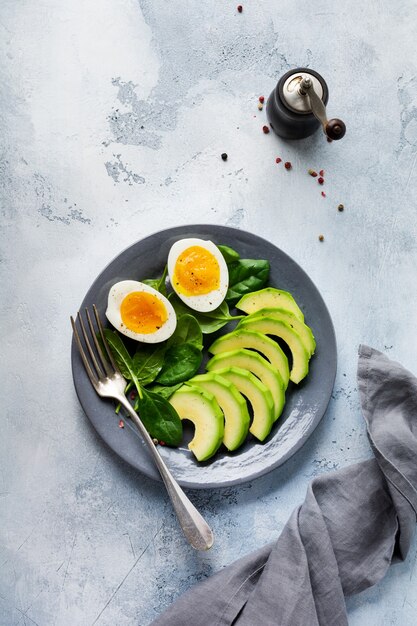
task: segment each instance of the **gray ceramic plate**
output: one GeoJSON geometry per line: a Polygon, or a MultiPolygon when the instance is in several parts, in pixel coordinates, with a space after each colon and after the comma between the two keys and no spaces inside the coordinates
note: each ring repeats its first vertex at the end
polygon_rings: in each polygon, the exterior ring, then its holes
{"type": "MultiPolygon", "coordinates": [[[[199,465],[185,446],[177,449],[159,448],[173,474],[181,485],[194,488],[209,488],[243,483],[262,475],[283,463],[299,449],[316,427],[325,412],[332,392],[336,371],[337,354],[334,328],[328,311],[320,293],[304,271],[286,254],[267,241],[247,232],[227,227],[208,225],[192,225],[173,228],[157,233],[137,242],[119,255],[107,266],[94,282],[83,301],[80,310],[96,304],[103,320],[109,290],[112,284],[123,279],[142,279],[160,276],[164,267],[170,247],[176,240],[187,237],[198,237],[231,246],[239,252],[242,258],[267,258],[271,265],[270,284],[291,292],[305,314],[306,322],[312,327],[317,343],[316,353],[310,362],[310,374],[300,385],[289,387],[284,411],[267,440],[262,444],[250,439],[234,454],[222,450],[209,462],[199,465]]],[[[98,398],[86,376],[76,348],[73,342],[71,356],[74,382],[77,394],[84,411],[103,440],[123,459],[149,477],[160,479],[135,428],[127,420],[124,430],[118,427],[119,418],[115,415],[113,402],[98,398]]]]}

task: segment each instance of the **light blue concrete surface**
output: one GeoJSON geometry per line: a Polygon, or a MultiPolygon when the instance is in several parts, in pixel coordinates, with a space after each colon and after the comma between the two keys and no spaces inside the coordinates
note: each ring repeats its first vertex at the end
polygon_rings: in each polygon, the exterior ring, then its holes
{"type": "MultiPolygon", "coordinates": [[[[357,346],[364,341],[417,372],[416,291],[417,79],[417,4],[412,0],[336,3],[327,1],[249,0],[238,15],[234,2],[139,0],[20,0],[3,0],[0,9],[2,147],[1,151],[2,421],[0,444],[0,625],[5,626],[145,625],[190,585],[277,536],[294,508],[301,502],[311,477],[366,458],[371,455],[359,406],[355,377],[357,346]],[[327,414],[302,450],[282,467],[244,487],[190,493],[216,531],[216,544],[208,554],[196,554],[185,543],[162,487],[131,470],[103,446],[83,414],[73,390],[69,358],[71,336],[68,316],[76,311],[89,285],[108,261],[136,240],[168,226],[198,222],[233,225],[267,238],[294,258],[310,275],[326,301],[334,321],[339,349],[336,385],[327,414]],[[343,118],[349,128],[345,139],[328,145],[321,134],[295,144],[261,133],[266,114],[257,110],[257,96],[267,96],[285,70],[305,64],[321,72],[330,86],[329,114],[343,118]],[[306,170],[311,167],[326,170],[325,197],[306,170]],[[275,164],[276,155],[294,164],[290,172],[275,164]],[[225,150],[230,157],[225,164],[219,157],[225,150]]],[[[414,626],[417,622],[416,541],[405,563],[394,565],[380,584],[347,601],[351,626],[414,626]]]]}

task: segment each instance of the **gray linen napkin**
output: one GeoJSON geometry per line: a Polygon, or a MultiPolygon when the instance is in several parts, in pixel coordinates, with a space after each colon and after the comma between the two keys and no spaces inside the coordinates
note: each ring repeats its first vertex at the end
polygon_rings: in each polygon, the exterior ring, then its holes
{"type": "Polygon", "coordinates": [[[417,510],[417,379],[400,365],[370,347],[361,346],[359,350],[358,381],[362,409],[375,458],[316,478],[310,483],[304,503],[294,511],[278,540],[232,564],[185,593],[164,613],[153,622],[153,626],[253,626],[343,626],[348,624],[344,597],[362,591],[382,578],[392,561],[405,559],[415,527],[417,510]]]}

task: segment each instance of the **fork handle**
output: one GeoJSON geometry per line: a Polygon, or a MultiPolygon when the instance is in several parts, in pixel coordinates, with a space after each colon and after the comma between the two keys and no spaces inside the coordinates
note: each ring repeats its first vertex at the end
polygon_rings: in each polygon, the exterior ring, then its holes
{"type": "Polygon", "coordinates": [[[120,402],[129,414],[140,433],[159,471],[171,500],[179,522],[184,534],[192,547],[198,550],[208,550],[213,545],[214,537],[211,529],[205,520],[188,498],[180,486],[174,478],[157,450],[153,441],[143,424],[139,416],[124,396],[119,398],[120,402]]]}

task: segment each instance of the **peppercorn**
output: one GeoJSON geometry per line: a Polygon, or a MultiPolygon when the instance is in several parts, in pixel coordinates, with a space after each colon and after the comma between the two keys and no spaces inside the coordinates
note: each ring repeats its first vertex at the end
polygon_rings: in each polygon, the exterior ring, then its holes
{"type": "Polygon", "coordinates": [[[262,129],[265,134],[268,134],[269,132],[269,127],[266,125],[264,125],[262,129]]]}
{"type": "Polygon", "coordinates": [[[289,170],[293,167],[292,166],[291,162],[287,161],[284,165],[285,169],[289,170]]]}
{"type": "Polygon", "coordinates": [[[324,177],[324,171],[322,168],[319,173],[320,177],[324,177]]]}
{"type": "Polygon", "coordinates": [[[341,212],[344,210],[344,206],[343,204],[339,204],[338,207],[338,211],[341,212]]]}
{"type": "Polygon", "coordinates": [[[313,177],[317,177],[317,175],[318,175],[316,171],[312,169],[308,169],[308,171],[309,175],[313,177]]]}
{"type": "Polygon", "coordinates": [[[324,237],[321,233],[318,238],[320,242],[324,241],[324,237]]]}
{"type": "Polygon", "coordinates": [[[229,158],[228,157],[227,153],[222,153],[221,156],[222,160],[225,161],[229,158]]]}
{"type": "Polygon", "coordinates": [[[317,181],[320,185],[323,185],[324,183],[324,178],[321,176],[320,176],[317,181]]]}
{"type": "Polygon", "coordinates": [[[243,7],[242,5],[238,5],[237,7],[237,11],[240,13],[242,13],[243,7]]]}
{"type": "Polygon", "coordinates": [[[259,102],[263,104],[265,99],[264,96],[259,96],[259,102]]]}
{"type": "Polygon", "coordinates": [[[275,161],[278,165],[280,162],[282,162],[282,159],[279,157],[277,157],[275,161]]]}

